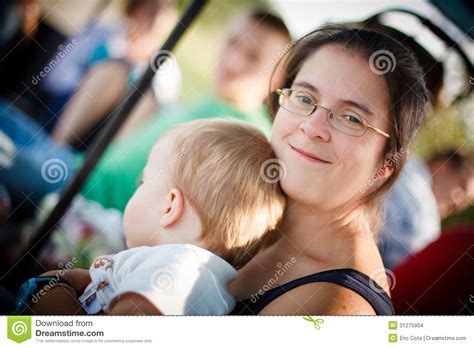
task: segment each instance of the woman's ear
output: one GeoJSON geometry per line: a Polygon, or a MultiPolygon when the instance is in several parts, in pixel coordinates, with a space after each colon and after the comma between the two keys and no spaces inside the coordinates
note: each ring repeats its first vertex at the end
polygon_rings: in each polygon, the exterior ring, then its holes
{"type": "Polygon", "coordinates": [[[391,176],[394,170],[394,167],[386,163],[384,163],[382,167],[377,171],[376,175],[374,175],[373,180],[375,181],[382,180],[386,179],[391,176]]]}
{"type": "Polygon", "coordinates": [[[180,190],[176,188],[172,188],[169,192],[166,199],[164,209],[160,221],[162,227],[168,227],[177,222],[183,216],[185,199],[184,196],[180,190]]]}
{"type": "Polygon", "coordinates": [[[391,154],[387,154],[384,161],[383,162],[381,167],[380,167],[372,178],[372,180],[376,182],[382,180],[382,182],[393,174],[397,160],[397,157],[391,154]]]}
{"type": "Polygon", "coordinates": [[[377,181],[382,179],[386,179],[393,174],[396,165],[398,165],[401,160],[406,161],[410,154],[410,149],[406,147],[406,149],[399,151],[395,154],[387,154],[382,166],[377,172],[371,180],[377,181]]]}

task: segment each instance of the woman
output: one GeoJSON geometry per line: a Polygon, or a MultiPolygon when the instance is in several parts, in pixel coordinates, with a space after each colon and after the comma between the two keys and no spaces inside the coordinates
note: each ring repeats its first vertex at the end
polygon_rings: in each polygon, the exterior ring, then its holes
{"type": "Polygon", "coordinates": [[[272,239],[249,263],[239,270],[239,276],[230,289],[240,301],[234,314],[283,314],[287,315],[316,313],[329,315],[360,314],[393,314],[384,267],[375,242],[379,199],[392,185],[398,176],[405,160],[406,150],[423,119],[426,91],[421,70],[412,54],[399,43],[380,33],[364,30],[327,27],[309,34],[295,45],[286,60],[286,80],[281,89],[272,95],[269,101],[274,117],[271,142],[275,152],[283,167],[281,186],[289,198],[284,220],[272,239]]]}
{"type": "MultiPolygon", "coordinates": [[[[393,314],[393,307],[388,294],[389,288],[373,231],[377,231],[379,199],[393,184],[399,174],[405,160],[406,151],[423,118],[426,92],[421,70],[411,53],[399,43],[380,33],[364,30],[328,27],[316,31],[306,36],[294,46],[285,61],[286,80],[278,91],[272,94],[269,100],[274,119],[271,142],[275,152],[283,167],[281,185],[289,200],[284,219],[269,241],[248,264],[239,270],[239,277],[229,286],[232,293],[240,300],[233,314],[271,314],[276,315],[323,314],[327,315],[362,314],[393,314]],[[394,59],[388,69],[374,56],[382,52],[394,59]]],[[[65,276],[79,294],[90,281],[87,271],[78,270],[65,276]]],[[[144,314],[149,309],[145,301],[137,301],[136,309],[122,314],[144,314]]]]}

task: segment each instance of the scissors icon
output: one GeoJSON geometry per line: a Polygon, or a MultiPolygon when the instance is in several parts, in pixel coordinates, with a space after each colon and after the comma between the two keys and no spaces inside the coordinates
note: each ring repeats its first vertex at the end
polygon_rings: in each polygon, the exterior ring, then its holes
{"type": "Polygon", "coordinates": [[[319,330],[322,327],[319,325],[324,323],[324,320],[322,319],[315,319],[310,316],[305,316],[307,317],[303,317],[303,319],[309,321],[313,323],[315,329],[319,330]]]}

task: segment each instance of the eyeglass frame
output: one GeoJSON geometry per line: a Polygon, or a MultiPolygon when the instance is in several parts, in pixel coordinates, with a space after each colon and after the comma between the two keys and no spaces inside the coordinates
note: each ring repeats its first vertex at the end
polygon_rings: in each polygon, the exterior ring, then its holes
{"type": "MultiPolygon", "coordinates": [[[[297,115],[302,116],[309,117],[319,108],[323,109],[328,111],[329,118],[334,115],[333,111],[321,105],[314,103],[308,104],[313,106],[312,111],[308,114],[299,114],[293,111],[286,108],[280,103],[280,99],[282,95],[285,96],[283,90],[295,91],[299,91],[291,88],[275,89],[275,93],[279,96],[278,101],[279,105],[286,110],[297,115]]],[[[341,132],[350,136],[358,137],[362,137],[367,131],[367,129],[371,129],[380,135],[388,139],[392,138],[389,134],[373,126],[362,116],[358,115],[365,123],[366,127],[364,131],[361,135],[357,135],[349,134],[334,127],[337,130],[341,132]]]]}

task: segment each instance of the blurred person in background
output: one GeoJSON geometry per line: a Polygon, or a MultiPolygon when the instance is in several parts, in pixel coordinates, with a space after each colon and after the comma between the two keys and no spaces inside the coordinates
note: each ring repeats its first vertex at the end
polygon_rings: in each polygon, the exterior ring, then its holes
{"type": "Polygon", "coordinates": [[[435,154],[427,163],[415,155],[410,156],[405,169],[385,202],[386,215],[384,224],[381,230],[379,246],[386,267],[392,269],[402,262],[409,256],[415,254],[441,236],[441,220],[452,214],[461,211],[473,202],[472,191],[472,184],[474,177],[472,166],[469,162],[469,157],[453,150],[449,150],[435,154]]]}
{"type": "MultiPolygon", "coordinates": [[[[269,84],[269,75],[278,60],[291,46],[291,36],[287,27],[281,18],[265,10],[256,9],[236,15],[230,22],[224,42],[220,44],[220,55],[214,71],[214,82],[212,95],[205,98],[198,104],[208,105],[208,109],[213,109],[213,104],[221,104],[241,113],[256,113],[261,114],[263,101],[267,96],[269,84]]],[[[155,115],[136,112],[127,121],[120,131],[118,137],[122,138],[140,128],[144,123],[155,115]]]]}
{"type": "MultiPolygon", "coordinates": [[[[426,164],[419,160],[419,172],[413,171],[416,175],[406,175],[402,180],[412,179],[409,185],[405,184],[410,191],[404,193],[406,200],[393,207],[394,217],[389,220],[394,226],[387,225],[384,229],[389,242],[381,249],[386,267],[394,269],[388,273],[392,281],[392,297],[397,314],[404,315],[468,315],[473,313],[474,305],[470,298],[474,284],[472,273],[474,266],[474,258],[471,250],[474,243],[474,227],[472,219],[440,229],[439,220],[463,211],[468,212],[465,208],[474,202],[474,173],[472,165],[472,154],[464,155],[454,150],[448,150],[435,154],[426,164]],[[427,206],[438,216],[437,232],[430,236],[419,228],[426,227],[427,216],[424,212],[428,211],[427,206]],[[423,195],[417,195],[416,184],[423,188],[426,183],[430,184],[431,192],[427,192],[423,195]],[[398,228],[391,233],[392,226],[398,228]],[[436,204],[432,206],[433,199],[436,204]]],[[[396,186],[394,192],[404,188],[396,186]]]]}
{"type": "MultiPolygon", "coordinates": [[[[135,12],[140,11],[140,5],[143,6],[142,1],[128,0],[123,7],[123,12],[125,18],[111,22],[106,22],[102,20],[102,12],[95,17],[78,33],[69,38],[64,43],[64,47],[73,44],[74,48],[59,60],[41,83],[43,87],[49,94],[49,106],[54,113],[59,113],[73,94],[81,85],[86,75],[92,67],[100,61],[115,57],[117,51],[122,52],[126,40],[128,23],[133,26],[137,26],[135,12]]],[[[109,6],[107,1],[103,1],[101,5],[109,6]]],[[[152,9],[152,13],[157,12],[152,9]]]]}
{"type": "Polygon", "coordinates": [[[448,216],[462,211],[474,202],[473,197],[474,174],[473,169],[472,156],[465,155],[456,150],[452,149],[437,153],[427,162],[428,167],[432,175],[432,182],[433,192],[437,202],[439,211],[442,219],[448,216]]]}
{"type": "MultiPolygon", "coordinates": [[[[58,110],[60,122],[54,122],[53,138],[57,143],[74,145],[78,150],[86,150],[106,120],[111,111],[119,105],[126,95],[131,85],[149,64],[153,53],[157,51],[171,31],[177,19],[177,12],[174,1],[160,0],[129,0],[126,5],[126,22],[121,24],[117,32],[101,40],[102,32],[96,34],[97,30],[92,30],[87,34],[98,36],[96,44],[91,47],[89,38],[81,34],[72,39],[78,46],[64,60],[63,64],[54,69],[45,82],[52,94],[56,95],[54,109],[58,110]],[[89,48],[87,54],[83,53],[82,46],[89,48]]],[[[179,69],[175,67],[165,74],[159,73],[154,78],[151,90],[146,92],[137,108],[138,112],[149,113],[160,107],[165,108],[177,103],[181,87],[181,77],[179,69]]]]}

